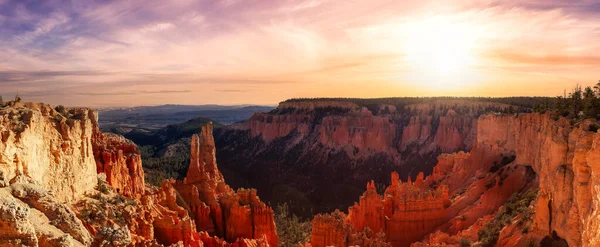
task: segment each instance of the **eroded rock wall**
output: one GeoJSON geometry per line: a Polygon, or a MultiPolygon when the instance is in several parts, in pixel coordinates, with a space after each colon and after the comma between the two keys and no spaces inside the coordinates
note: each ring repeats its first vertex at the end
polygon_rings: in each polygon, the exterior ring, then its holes
{"type": "Polygon", "coordinates": [[[98,131],[95,135],[92,143],[96,163],[97,173],[106,173],[106,182],[122,194],[131,197],[142,195],[144,194],[145,187],[141,156],[135,144],[121,136],[110,133],[101,133],[98,131]]]}
{"type": "Polygon", "coordinates": [[[538,175],[540,193],[535,205],[536,212],[533,223],[535,234],[550,236],[555,232],[561,238],[565,239],[570,246],[594,246],[598,244],[597,217],[596,211],[598,195],[595,189],[599,182],[595,179],[600,163],[597,145],[600,140],[600,134],[589,130],[590,121],[581,122],[578,127],[572,125],[565,119],[554,120],[550,115],[530,114],[515,116],[485,116],[479,119],[478,145],[489,147],[493,152],[502,153],[513,152],[516,156],[515,163],[530,165],[538,175]]]}
{"type": "Polygon", "coordinates": [[[98,128],[96,111],[88,109],[78,108],[60,113],[50,106],[39,103],[23,103],[17,102],[0,110],[0,130],[2,138],[0,145],[0,187],[10,184],[13,179],[20,175],[30,178],[35,182],[54,192],[54,197],[58,200],[64,202],[73,201],[87,191],[93,189],[96,184],[96,167],[92,147],[93,133],[98,128]]]}

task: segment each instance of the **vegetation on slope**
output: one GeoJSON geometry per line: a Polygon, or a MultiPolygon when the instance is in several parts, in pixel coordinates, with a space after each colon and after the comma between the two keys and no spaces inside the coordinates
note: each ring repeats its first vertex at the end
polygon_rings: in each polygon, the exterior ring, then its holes
{"type": "Polygon", "coordinates": [[[277,233],[279,237],[279,246],[284,247],[295,247],[299,244],[309,242],[311,233],[311,222],[308,220],[304,221],[294,214],[289,211],[287,203],[279,205],[275,208],[275,223],[277,227],[277,233]]]}
{"type": "MultiPolygon", "coordinates": [[[[517,224],[525,224],[525,222],[529,222],[533,212],[529,207],[531,203],[537,196],[538,190],[531,189],[526,192],[513,194],[509,200],[505,203],[500,212],[497,213],[494,219],[483,228],[478,231],[478,235],[479,241],[483,247],[490,247],[494,246],[498,240],[500,232],[504,226],[511,224],[514,218],[518,215],[522,215],[522,218],[515,222],[517,224]]],[[[529,228],[527,225],[523,227],[524,231],[529,228]]]]}

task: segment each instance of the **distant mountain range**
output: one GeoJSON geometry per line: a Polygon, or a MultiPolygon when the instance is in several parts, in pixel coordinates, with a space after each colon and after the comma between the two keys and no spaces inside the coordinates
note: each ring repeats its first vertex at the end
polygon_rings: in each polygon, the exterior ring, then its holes
{"type": "Polygon", "coordinates": [[[248,119],[256,112],[267,112],[275,108],[275,106],[237,105],[232,106],[214,105],[161,105],[159,106],[144,106],[128,108],[112,108],[98,109],[99,115],[99,124],[101,129],[105,131],[117,128],[122,130],[116,132],[127,132],[134,129],[153,130],[159,129],[171,124],[181,123],[199,117],[209,118],[225,125],[248,119]]]}

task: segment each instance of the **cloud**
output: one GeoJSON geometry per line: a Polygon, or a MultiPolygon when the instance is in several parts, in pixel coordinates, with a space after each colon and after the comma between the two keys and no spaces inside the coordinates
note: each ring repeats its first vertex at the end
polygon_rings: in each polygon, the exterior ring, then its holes
{"type": "MultiPolygon", "coordinates": [[[[306,0],[264,1],[258,0],[180,1],[40,1],[36,4],[15,0],[0,0],[0,89],[6,92],[22,91],[53,102],[90,100],[90,104],[144,104],[151,101],[150,93],[163,103],[174,101],[209,103],[233,101],[275,103],[288,97],[304,97],[333,95],[363,97],[417,95],[431,88],[422,75],[418,84],[406,78],[415,73],[405,55],[404,45],[408,35],[407,28],[432,19],[463,26],[478,37],[472,51],[480,60],[473,70],[481,74],[477,78],[479,84],[486,88],[502,88],[498,81],[537,81],[544,74],[581,81],[591,80],[595,71],[599,71],[600,33],[600,4],[596,1],[458,1],[396,1],[392,0],[352,1],[342,4],[333,0],[306,0]],[[44,98],[44,93],[60,95],[73,92],[73,98],[44,98]],[[239,93],[226,97],[214,92],[239,93]],[[126,101],[118,95],[136,99],[126,101]]],[[[442,39],[432,45],[446,45],[442,39]]]]}
{"type": "Polygon", "coordinates": [[[37,71],[10,71],[0,71],[0,82],[28,82],[42,80],[46,80],[57,77],[74,76],[97,76],[113,74],[118,73],[116,72],[90,71],[43,71],[45,70],[37,71]]]}
{"type": "Polygon", "coordinates": [[[249,92],[252,90],[248,90],[232,89],[216,89],[218,90],[214,90],[218,92],[231,93],[238,93],[245,92],[249,92]]]}
{"type": "Polygon", "coordinates": [[[577,55],[573,56],[567,55],[532,55],[520,53],[510,52],[497,52],[490,55],[492,56],[512,64],[530,64],[548,66],[548,65],[557,66],[581,65],[585,66],[589,66],[600,65],[600,56],[588,55],[577,55]]]}
{"type": "Polygon", "coordinates": [[[105,92],[99,93],[89,92],[85,92],[75,93],[79,95],[90,96],[114,96],[131,95],[152,94],[175,94],[190,93],[193,91],[189,90],[161,90],[157,91],[143,91],[121,92],[105,92]]]}

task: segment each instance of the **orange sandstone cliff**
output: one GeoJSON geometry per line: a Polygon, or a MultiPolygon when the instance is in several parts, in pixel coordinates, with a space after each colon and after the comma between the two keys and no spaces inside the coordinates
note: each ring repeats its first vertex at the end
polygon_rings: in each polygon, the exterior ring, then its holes
{"type": "Polygon", "coordinates": [[[392,183],[382,195],[378,194],[373,184],[369,183],[366,191],[357,203],[349,208],[347,216],[337,216],[337,221],[330,220],[334,216],[321,215],[314,218],[311,246],[349,246],[353,244],[347,240],[350,233],[368,228],[372,231],[385,233],[385,240],[395,246],[436,246],[441,245],[456,246],[467,242],[493,246],[523,246],[530,244],[545,246],[598,246],[598,233],[597,196],[594,188],[598,183],[594,178],[600,153],[597,149],[600,135],[596,132],[592,121],[584,121],[573,125],[564,119],[555,120],[551,115],[532,114],[498,115],[481,116],[477,123],[477,141],[471,151],[440,155],[438,163],[431,175],[425,178],[420,174],[416,181],[399,182],[396,174],[392,175],[392,183]],[[534,200],[525,200],[527,195],[534,200]]]}
{"type": "Polygon", "coordinates": [[[109,133],[103,133],[97,132],[94,137],[93,146],[94,155],[97,166],[97,172],[106,174],[108,184],[124,195],[129,196],[142,195],[145,189],[144,178],[144,172],[142,168],[141,156],[135,144],[121,136],[109,133]]]}

